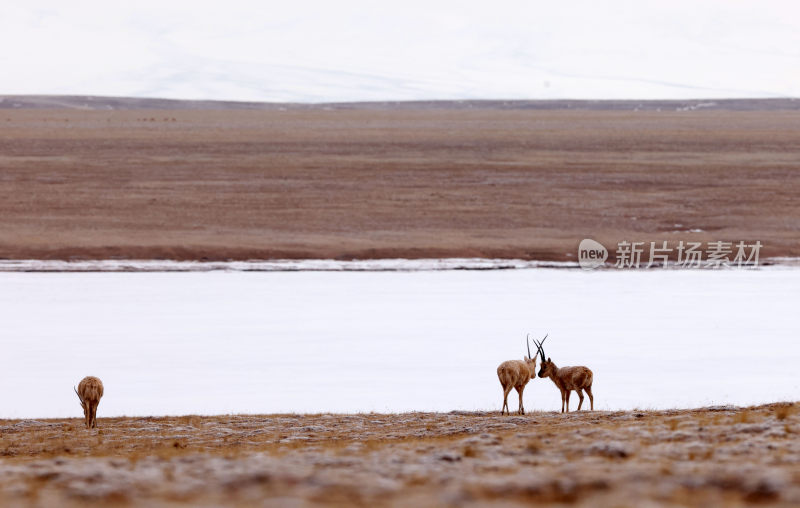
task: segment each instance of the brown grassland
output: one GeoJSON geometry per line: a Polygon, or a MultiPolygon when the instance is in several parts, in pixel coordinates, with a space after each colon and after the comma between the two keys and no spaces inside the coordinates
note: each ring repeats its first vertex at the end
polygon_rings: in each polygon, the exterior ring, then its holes
{"type": "Polygon", "coordinates": [[[99,418],[99,429],[86,430],[79,418],[34,421],[0,420],[0,503],[4,506],[84,506],[90,502],[111,506],[169,506],[183,504],[203,506],[302,506],[319,504],[349,506],[457,506],[552,504],[580,506],[736,506],[756,504],[797,507],[800,499],[800,411],[796,404],[775,404],[749,408],[720,407],[690,410],[555,413],[534,411],[524,416],[501,416],[497,413],[452,413],[261,415],[99,418]]]}
{"type": "Polygon", "coordinates": [[[800,111],[606,111],[440,108],[434,104],[414,108],[222,110],[134,110],[0,109],[0,259],[199,259],[492,257],[573,261],[579,240],[588,236],[611,246],[622,240],[762,241],[762,257],[800,255],[800,111]]]}

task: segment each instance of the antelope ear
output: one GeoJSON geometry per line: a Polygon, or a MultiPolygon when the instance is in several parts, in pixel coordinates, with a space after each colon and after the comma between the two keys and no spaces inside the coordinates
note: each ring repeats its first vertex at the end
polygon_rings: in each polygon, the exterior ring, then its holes
{"type": "Polygon", "coordinates": [[[549,363],[551,360],[549,356],[547,360],[549,363]]]}

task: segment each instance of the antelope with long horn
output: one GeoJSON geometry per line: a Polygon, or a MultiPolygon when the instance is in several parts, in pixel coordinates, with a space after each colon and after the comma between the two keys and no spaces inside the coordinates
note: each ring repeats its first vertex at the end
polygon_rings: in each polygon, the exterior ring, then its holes
{"type": "Polygon", "coordinates": [[[96,414],[100,399],[103,395],[104,388],[100,379],[93,376],[87,376],[79,382],[77,389],[73,388],[80,401],[80,404],[84,412],[85,424],[88,429],[97,428],[96,418],[96,414]]]}
{"type": "Polygon", "coordinates": [[[593,410],[593,396],[591,388],[593,381],[593,374],[591,370],[584,366],[571,366],[559,368],[554,364],[550,358],[545,355],[543,348],[543,343],[547,337],[540,342],[534,340],[541,358],[541,366],[538,375],[541,378],[549,377],[561,392],[562,406],[561,412],[569,412],[569,405],[570,393],[572,390],[576,391],[579,397],[579,404],[577,410],[580,410],[584,399],[582,389],[589,396],[591,409],[593,410]]]}
{"type": "Polygon", "coordinates": [[[523,403],[523,392],[525,387],[531,378],[535,378],[536,374],[536,357],[531,355],[528,338],[526,338],[528,349],[528,355],[522,360],[512,360],[506,361],[500,364],[497,369],[497,374],[503,389],[503,406],[501,410],[501,414],[507,413],[510,414],[507,398],[512,388],[516,389],[519,396],[519,405],[518,414],[525,414],[523,403]]]}

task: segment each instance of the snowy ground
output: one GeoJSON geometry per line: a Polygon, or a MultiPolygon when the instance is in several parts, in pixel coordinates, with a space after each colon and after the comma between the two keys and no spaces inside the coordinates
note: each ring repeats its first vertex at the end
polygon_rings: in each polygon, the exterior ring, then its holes
{"type": "MultiPolygon", "coordinates": [[[[540,268],[515,270],[453,271],[315,272],[63,273],[0,273],[0,308],[4,365],[0,377],[4,389],[2,418],[77,416],[80,410],[72,388],[85,374],[101,376],[107,389],[98,416],[132,415],[306,412],[335,412],[500,409],[501,391],[494,369],[503,360],[523,357],[525,332],[537,337],[550,333],[545,349],[558,365],[585,364],[595,371],[595,409],[666,408],[726,404],[747,404],[796,399],[800,382],[796,372],[800,324],[796,318],[800,268],[731,271],[584,271],[540,268]]],[[[561,406],[558,391],[549,380],[535,379],[525,393],[528,410],[553,410],[561,406]]]]}
{"type": "Polygon", "coordinates": [[[75,5],[42,0],[6,8],[0,18],[0,44],[4,47],[2,93],[81,94],[306,102],[494,98],[637,98],[797,97],[800,92],[796,71],[800,18],[796,2],[773,0],[765,2],[731,2],[726,0],[647,2],[581,0],[565,6],[552,2],[501,1],[490,5],[475,1],[377,3],[354,0],[261,5],[251,0],[231,0],[220,6],[182,0],[115,5],[95,0],[75,5]]]}
{"type": "MultiPolygon", "coordinates": [[[[461,258],[383,259],[356,260],[312,259],[287,259],[236,261],[186,261],[164,260],[87,260],[75,261],[30,259],[16,260],[0,260],[0,272],[201,272],[222,270],[227,271],[257,272],[292,271],[418,271],[519,269],[542,268],[580,268],[577,261],[548,261],[513,259],[461,258]]],[[[800,258],[790,257],[773,257],[761,260],[757,266],[747,268],[766,269],[793,268],[800,267],[800,258]]],[[[596,268],[603,269],[615,269],[615,263],[608,261],[596,268]]],[[[667,268],[676,268],[675,262],[669,261],[667,268]]],[[[738,268],[734,265],[726,268],[738,268]]]]}
{"type": "MultiPolygon", "coordinates": [[[[545,267],[556,268],[578,268],[578,262],[539,261],[535,260],[471,258],[449,258],[405,259],[390,259],[339,260],[329,259],[286,259],[243,261],[186,261],[164,260],[91,260],[75,261],[30,259],[26,260],[0,260],[0,271],[27,272],[179,272],[224,270],[229,271],[421,271],[465,269],[469,270],[512,269],[545,267]]],[[[792,258],[780,258],[782,266],[793,263],[800,264],[800,260],[792,258]]]]}

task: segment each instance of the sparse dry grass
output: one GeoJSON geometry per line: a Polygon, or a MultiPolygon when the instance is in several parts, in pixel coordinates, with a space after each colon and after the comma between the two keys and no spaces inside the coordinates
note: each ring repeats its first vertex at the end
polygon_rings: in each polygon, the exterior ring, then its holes
{"type": "Polygon", "coordinates": [[[0,505],[83,506],[88,500],[110,505],[172,506],[177,504],[250,506],[255,504],[400,505],[476,505],[500,501],[509,505],[565,503],[578,506],[675,505],[699,506],[756,502],[788,506],[800,502],[800,478],[795,471],[800,460],[800,444],[791,431],[800,421],[795,405],[778,404],[742,409],[729,408],[657,411],[554,413],[535,412],[525,416],[501,416],[495,413],[407,413],[403,414],[200,416],[145,418],[100,418],[98,430],[85,430],[78,420],[0,421],[0,505]]]}
{"type": "Polygon", "coordinates": [[[776,405],[774,412],[775,418],[781,421],[786,420],[790,416],[797,412],[797,406],[794,404],[784,404],[780,405],[776,405]]]}

